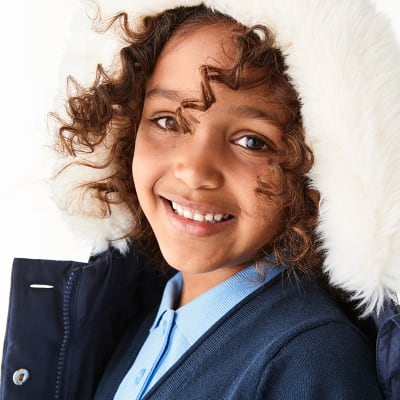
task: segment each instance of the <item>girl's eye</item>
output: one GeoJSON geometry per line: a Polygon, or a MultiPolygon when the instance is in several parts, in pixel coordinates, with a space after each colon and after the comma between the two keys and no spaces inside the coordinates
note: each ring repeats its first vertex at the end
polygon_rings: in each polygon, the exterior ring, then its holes
{"type": "Polygon", "coordinates": [[[266,140],[256,136],[244,136],[234,141],[236,142],[234,143],[246,149],[254,151],[261,151],[272,150],[271,146],[266,140]]]}
{"type": "Polygon", "coordinates": [[[164,130],[170,131],[174,131],[174,132],[179,130],[178,125],[176,119],[170,116],[161,116],[163,117],[158,117],[151,120],[154,123],[160,128],[164,130]]]}

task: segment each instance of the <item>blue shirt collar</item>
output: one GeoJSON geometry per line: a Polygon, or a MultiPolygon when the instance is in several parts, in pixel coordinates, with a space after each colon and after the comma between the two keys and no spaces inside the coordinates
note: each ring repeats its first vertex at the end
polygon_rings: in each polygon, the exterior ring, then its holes
{"type": "MultiPolygon", "coordinates": [[[[269,268],[268,272],[264,280],[261,281],[253,264],[237,273],[178,309],[175,312],[175,322],[177,326],[187,339],[192,346],[215,322],[216,322],[238,303],[266,282],[270,280],[286,268],[280,267],[269,268]]],[[[167,282],[156,318],[152,328],[157,327],[163,314],[169,310],[174,310],[174,307],[178,300],[182,289],[183,282],[181,272],[176,274],[167,282]]]]}

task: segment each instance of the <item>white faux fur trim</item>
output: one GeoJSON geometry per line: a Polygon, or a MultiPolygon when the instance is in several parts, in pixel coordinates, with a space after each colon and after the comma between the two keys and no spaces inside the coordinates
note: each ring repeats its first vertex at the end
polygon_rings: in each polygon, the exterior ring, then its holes
{"type": "MultiPolygon", "coordinates": [[[[319,229],[327,253],[324,269],[329,275],[331,283],[351,293],[367,313],[379,309],[385,297],[393,298],[400,290],[400,53],[398,45],[386,19],[377,13],[368,0],[268,0],[235,2],[230,0],[205,0],[206,5],[232,16],[245,25],[264,24],[270,27],[276,36],[278,44],[284,52],[291,76],[304,104],[302,110],[307,138],[314,152],[316,162],[310,175],[314,185],[322,194],[319,229]]],[[[92,234],[96,252],[105,249],[110,241],[121,236],[132,225],[132,216],[124,205],[113,207],[110,218],[102,218],[102,213],[88,193],[74,189],[78,183],[104,177],[104,171],[74,167],[64,172],[55,184],[58,203],[70,214],[85,216],[85,235],[92,234]]],[[[124,9],[135,17],[162,11],[167,8],[184,5],[197,5],[201,1],[139,0],[116,0],[99,2],[105,16],[124,9]]],[[[111,243],[122,250],[127,248],[126,240],[118,240],[111,243]]]]}

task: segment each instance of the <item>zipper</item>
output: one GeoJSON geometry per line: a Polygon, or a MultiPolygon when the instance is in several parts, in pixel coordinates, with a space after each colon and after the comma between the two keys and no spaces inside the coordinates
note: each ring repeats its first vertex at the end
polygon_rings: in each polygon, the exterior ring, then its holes
{"type": "Polygon", "coordinates": [[[73,287],[75,280],[76,272],[72,271],[69,276],[67,282],[64,292],[63,307],[62,313],[63,323],[63,336],[60,348],[57,370],[54,400],[60,400],[61,388],[62,382],[65,363],[65,359],[66,353],[70,338],[71,332],[70,314],[71,296],[73,287]]]}

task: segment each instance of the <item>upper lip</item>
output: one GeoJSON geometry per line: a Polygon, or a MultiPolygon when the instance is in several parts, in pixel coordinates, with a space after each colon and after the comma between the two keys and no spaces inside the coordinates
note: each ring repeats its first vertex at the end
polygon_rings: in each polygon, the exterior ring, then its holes
{"type": "Polygon", "coordinates": [[[173,202],[195,213],[196,212],[203,215],[208,214],[217,214],[228,215],[233,216],[233,213],[226,209],[221,207],[217,207],[211,204],[194,202],[181,197],[176,195],[160,195],[160,197],[170,202],[173,202]]]}

